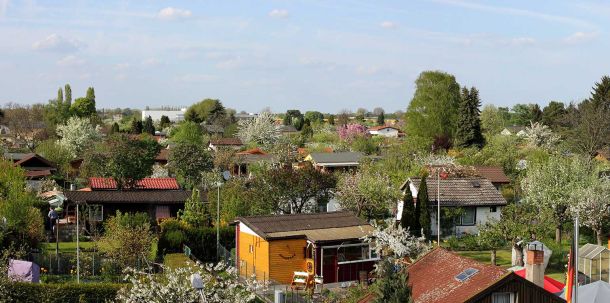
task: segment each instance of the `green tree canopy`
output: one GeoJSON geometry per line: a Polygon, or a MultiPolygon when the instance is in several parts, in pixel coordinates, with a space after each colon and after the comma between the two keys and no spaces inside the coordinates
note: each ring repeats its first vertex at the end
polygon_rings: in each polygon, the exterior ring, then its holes
{"type": "Polygon", "coordinates": [[[175,143],[190,143],[200,145],[204,145],[205,138],[202,130],[200,125],[194,122],[190,121],[184,121],[181,123],[171,131],[170,136],[171,141],[175,143]]]}
{"type": "Polygon", "coordinates": [[[152,116],[148,116],[144,122],[143,125],[142,132],[145,133],[152,135],[156,134],[155,133],[155,129],[153,121],[151,117],[152,116]]]}
{"type": "Polygon", "coordinates": [[[566,124],[566,114],[567,114],[564,103],[555,101],[551,101],[542,111],[542,123],[549,126],[554,130],[561,126],[566,124]]]}
{"type": "Polygon", "coordinates": [[[311,122],[316,123],[320,123],[324,121],[324,116],[321,112],[317,111],[307,111],[304,115],[304,119],[308,119],[311,122]]]}
{"type": "Polygon", "coordinates": [[[85,98],[77,98],[71,106],[71,110],[76,116],[81,117],[89,117],[93,116],[96,112],[96,106],[95,99],[85,98]]]}
{"type": "Polygon", "coordinates": [[[444,137],[451,138],[455,131],[456,125],[457,111],[460,100],[460,87],[454,76],[444,72],[438,71],[426,71],[421,73],[415,83],[416,87],[414,96],[407,109],[406,116],[406,130],[409,135],[427,138],[444,137]]]}
{"type": "Polygon", "coordinates": [[[205,123],[209,124],[217,124],[226,118],[226,113],[225,109],[220,100],[216,99],[205,99],[201,101],[190,106],[187,110],[185,114],[185,120],[197,123],[207,122],[205,123]]]}
{"type": "Polygon", "coordinates": [[[201,144],[190,142],[180,142],[170,149],[169,160],[171,169],[175,172],[181,182],[183,183],[188,187],[196,187],[200,185],[202,180],[202,173],[213,170],[213,159],[208,150],[201,144]]]}
{"type": "Polygon", "coordinates": [[[408,274],[403,266],[398,266],[389,259],[383,259],[378,269],[378,279],[375,283],[375,293],[376,295],[374,303],[412,303],[413,301],[411,295],[411,288],[408,281],[408,274]]]}

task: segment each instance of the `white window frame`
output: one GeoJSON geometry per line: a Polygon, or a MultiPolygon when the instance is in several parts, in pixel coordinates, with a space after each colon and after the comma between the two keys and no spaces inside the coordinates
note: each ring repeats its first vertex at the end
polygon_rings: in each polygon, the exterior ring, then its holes
{"type": "Polygon", "coordinates": [[[104,205],[100,204],[90,204],[89,206],[88,204],[89,210],[89,219],[92,221],[98,222],[102,222],[104,217],[104,205]],[[101,218],[97,217],[94,217],[92,214],[93,209],[99,207],[101,215],[101,218]]]}
{"type": "Polygon", "coordinates": [[[493,294],[492,292],[491,302],[493,303],[497,303],[499,302],[495,301],[495,296],[498,295],[509,295],[509,303],[515,303],[515,293],[509,292],[494,292],[493,294]]]}

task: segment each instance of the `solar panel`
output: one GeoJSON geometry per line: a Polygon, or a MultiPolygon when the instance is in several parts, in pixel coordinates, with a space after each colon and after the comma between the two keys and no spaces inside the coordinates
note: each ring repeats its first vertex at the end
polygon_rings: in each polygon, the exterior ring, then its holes
{"type": "Polygon", "coordinates": [[[478,270],[473,268],[468,268],[459,274],[455,276],[455,279],[460,282],[463,282],[469,279],[473,276],[478,273],[478,270]]]}

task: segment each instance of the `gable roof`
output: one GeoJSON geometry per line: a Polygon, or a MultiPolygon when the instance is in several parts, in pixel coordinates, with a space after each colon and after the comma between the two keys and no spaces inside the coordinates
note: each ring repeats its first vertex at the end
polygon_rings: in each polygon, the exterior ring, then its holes
{"type": "Polygon", "coordinates": [[[316,152],[314,153],[310,153],[309,157],[311,157],[312,161],[321,166],[329,166],[335,164],[345,164],[358,165],[359,161],[365,156],[359,152],[342,152],[324,153],[316,152]]]}
{"type": "Polygon", "coordinates": [[[164,148],[160,150],[160,151],[155,158],[155,161],[158,162],[166,162],[168,161],[169,153],[169,149],[165,148],[164,148]]]}
{"type": "MultiPolygon", "coordinates": [[[[69,191],[65,192],[66,198],[71,201],[80,203],[103,204],[121,204],[125,203],[130,204],[183,204],[187,199],[191,197],[192,192],[185,190],[163,191],[140,191],[118,190],[116,191],[69,191]]],[[[203,191],[200,196],[201,201],[203,202],[207,201],[207,196],[203,191]]]]}
{"type": "Polygon", "coordinates": [[[396,129],[394,130],[401,131],[397,128],[392,126],[384,125],[380,125],[382,126],[377,126],[371,127],[367,130],[372,131],[377,131],[387,128],[396,129]]]}
{"type": "MultiPolygon", "coordinates": [[[[440,204],[444,206],[476,206],[499,205],[506,205],[507,201],[493,185],[490,181],[484,178],[474,177],[469,177],[465,178],[451,178],[444,180],[440,180],[440,204]]],[[[437,194],[437,178],[426,178],[428,194],[430,200],[436,200],[437,194]]],[[[400,189],[404,190],[411,180],[415,188],[419,188],[422,178],[411,178],[402,185],[400,189]]]]}
{"type": "Polygon", "coordinates": [[[365,221],[349,212],[342,212],[333,212],[298,214],[276,215],[241,217],[236,218],[236,222],[241,222],[247,226],[258,235],[266,240],[288,238],[300,238],[305,237],[315,242],[330,241],[353,239],[359,239],[372,231],[372,227],[365,221]]]}
{"type": "Polygon", "coordinates": [[[228,145],[239,146],[243,145],[242,141],[238,138],[221,138],[217,139],[214,139],[210,140],[210,145],[217,145],[215,146],[224,145],[228,145]]]}
{"type": "MultiPolygon", "coordinates": [[[[145,178],[136,182],[136,189],[147,190],[176,190],[181,189],[177,182],[176,178],[145,178]]],[[[93,177],[89,179],[89,184],[92,190],[116,190],[117,186],[115,180],[111,178],[93,177]]]]}
{"type": "Polygon", "coordinates": [[[506,183],[506,184],[510,183],[510,179],[508,178],[504,172],[503,168],[498,166],[474,166],[475,169],[480,176],[489,180],[493,183],[506,183]]]}
{"type": "Polygon", "coordinates": [[[511,273],[499,267],[481,263],[472,259],[460,256],[452,252],[437,247],[422,257],[407,268],[409,275],[409,283],[412,288],[412,295],[415,303],[423,302],[430,303],[457,303],[465,302],[470,298],[490,287],[511,273]],[[469,268],[479,271],[466,280],[460,281],[455,277],[469,268]]]}
{"type": "Polygon", "coordinates": [[[7,153],[6,152],[5,157],[13,161],[14,162],[14,166],[22,166],[28,162],[33,160],[37,160],[39,161],[44,165],[46,165],[46,167],[55,168],[55,164],[41,156],[35,153],[7,153]]]}

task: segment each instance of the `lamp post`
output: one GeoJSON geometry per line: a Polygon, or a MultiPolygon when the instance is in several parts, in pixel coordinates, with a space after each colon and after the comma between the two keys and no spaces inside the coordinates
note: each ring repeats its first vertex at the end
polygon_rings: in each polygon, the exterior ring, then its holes
{"type": "Polygon", "coordinates": [[[579,278],[578,269],[578,262],[579,264],[578,258],[578,254],[579,232],[579,217],[578,213],[577,213],[574,220],[574,255],[574,276],[575,274],[574,281],[574,287],[573,298],[572,302],[577,303],[578,301],[578,289],[579,285],[578,276],[579,278]]]}
{"type": "Polygon", "coordinates": [[[220,220],[220,188],[222,184],[222,182],[218,182],[216,183],[217,189],[217,211],[216,230],[216,250],[217,260],[219,260],[220,240],[219,232],[220,220]]]}
{"type": "Polygon", "coordinates": [[[437,169],[437,244],[440,248],[440,222],[441,218],[440,207],[440,169],[437,169]]]}
{"type": "Polygon", "coordinates": [[[76,240],[77,244],[76,244],[77,264],[77,282],[79,285],[80,281],[80,256],[79,237],[79,205],[77,202],[76,207],[76,240]]]}

